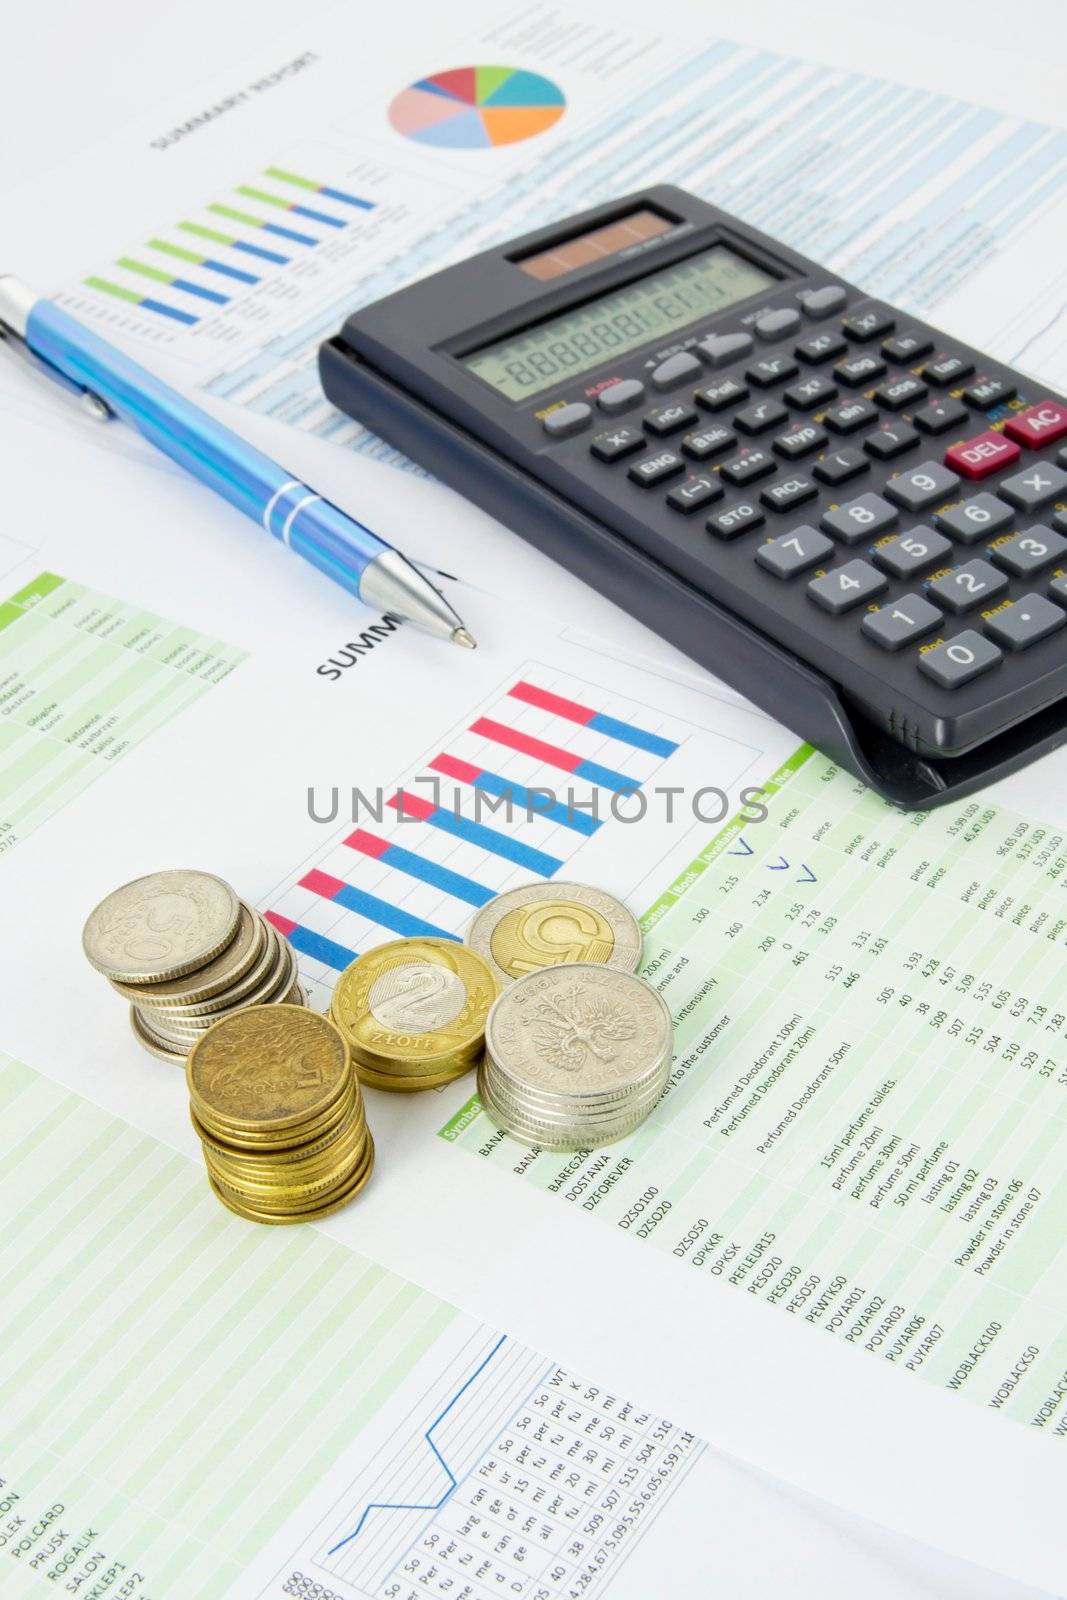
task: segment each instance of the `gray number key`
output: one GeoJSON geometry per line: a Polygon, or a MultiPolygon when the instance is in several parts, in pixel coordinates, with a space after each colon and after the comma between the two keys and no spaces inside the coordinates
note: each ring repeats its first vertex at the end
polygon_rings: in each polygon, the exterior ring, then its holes
{"type": "Polygon", "coordinates": [[[792,532],[769,541],[758,548],[755,553],[756,562],[782,580],[790,578],[815,566],[832,554],[834,547],[830,539],[810,525],[801,525],[792,532]]]}
{"type": "Polygon", "coordinates": [[[932,631],[943,619],[943,613],[923,597],[916,594],[908,594],[863,617],[861,624],[862,632],[885,650],[894,651],[932,631]]]}
{"type": "Polygon", "coordinates": [[[919,670],[943,688],[957,689],[997,665],[1003,658],[997,646],[974,630],[966,630],[952,639],[937,644],[922,651],[918,662],[919,670]]]}
{"type": "Polygon", "coordinates": [[[908,532],[888,540],[873,551],[873,559],[886,571],[898,578],[909,578],[949,554],[952,548],[949,540],[927,526],[919,525],[908,532]]]}
{"type": "Polygon", "coordinates": [[[991,553],[994,560],[1012,574],[1018,576],[1027,576],[1053,561],[1062,560],[1067,553],[1067,539],[1043,525],[1037,524],[1021,532],[994,549],[991,553]]]}
{"type": "Polygon", "coordinates": [[[1008,578],[983,559],[974,559],[930,582],[928,586],[929,594],[948,609],[957,614],[993,599],[1008,587],[1008,578]]]}
{"type": "Polygon", "coordinates": [[[998,493],[1013,505],[1025,511],[1034,511],[1061,496],[1067,488],[1067,473],[1058,467],[1045,462],[1039,462],[1002,481],[998,487],[998,493]]]}
{"type": "Polygon", "coordinates": [[[888,499],[909,511],[919,511],[945,498],[959,483],[959,477],[935,460],[928,460],[890,480],[886,486],[885,492],[888,499]]]}
{"type": "Polygon", "coordinates": [[[893,527],[899,518],[896,510],[877,494],[867,493],[824,514],[821,520],[821,527],[846,544],[854,544],[873,539],[893,527]]]}
{"type": "Polygon", "coordinates": [[[1041,595],[1031,593],[1022,595],[1017,601],[996,612],[985,620],[986,631],[997,643],[1015,652],[1025,649],[1067,625],[1067,612],[1041,595]]]}
{"type": "Polygon", "coordinates": [[[873,598],[888,587],[887,579],[866,561],[855,559],[809,583],[807,593],[818,606],[834,615],[839,615],[873,598]]]}
{"type": "Polygon", "coordinates": [[[1067,576],[1058,576],[1052,580],[1049,590],[1050,595],[1063,606],[1067,607],[1067,576]]]}
{"type": "Polygon", "coordinates": [[[1015,515],[998,497],[988,493],[980,493],[937,514],[935,518],[937,526],[959,541],[966,544],[993,537],[1012,524],[1015,515]]]}

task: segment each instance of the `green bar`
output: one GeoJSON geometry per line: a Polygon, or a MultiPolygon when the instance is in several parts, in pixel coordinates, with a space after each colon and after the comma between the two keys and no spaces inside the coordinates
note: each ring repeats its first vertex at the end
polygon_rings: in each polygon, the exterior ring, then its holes
{"type": "Polygon", "coordinates": [[[249,214],[219,203],[211,203],[207,209],[214,213],[243,223],[250,226],[261,227],[265,225],[263,220],[249,214]]]}
{"type": "Polygon", "coordinates": [[[202,255],[196,253],[162,240],[154,238],[147,242],[150,247],[195,265],[202,265],[205,259],[202,255]]]}
{"type": "Polygon", "coordinates": [[[86,285],[128,302],[140,304],[142,297],[133,291],[96,276],[92,276],[83,281],[86,285]]]}
{"type": "Polygon", "coordinates": [[[67,580],[60,576],[49,572],[43,572],[10,599],[10,603],[25,608],[35,605],[64,584],[67,580]]]}
{"type": "Polygon", "coordinates": [[[0,631],[22,618],[25,614],[22,609],[11,601],[0,604],[0,631]]]}
{"type": "Polygon", "coordinates": [[[183,230],[195,235],[223,245],[232,246],[237,242],[234,237],[192,222],[182,222],[178,226],[183,230]]]}
{"type": "Polygon", "coordinates": [[[773,784],[775,790],[780,787],[802,767],[815,753],[814,747],[809,744],[805,744],[800,746],[772,776],[765,788],[769,790],[773,784]]]}
{"type": "Polygon", "coordinates": [[[265,169],[266,175],[308,190],[315,192],[319,191],[320,186],[314,181],[280,168],[272,166],[265,169]]]}
{"type": "Polygon", "coordinates": [[[282,198],[248,185],[239,185],[236,191],[248,198],[288,210],[289,202],[282,198]]]}
{"type": "Polygon", "coordinates": [[[139,262],[129,257],[118,258],[117,264],[124,269],[141,274],[153,280],[170,286],[174,281],[173,275],[139,262]]]}
{"type": "Polygon", "coordinates": [[[482,1108],[479,1097],[475,1093],[439,1132],[437,1135],[448,1142],[455,1142],[472,1122],[480,1115],[482,1108]]]}

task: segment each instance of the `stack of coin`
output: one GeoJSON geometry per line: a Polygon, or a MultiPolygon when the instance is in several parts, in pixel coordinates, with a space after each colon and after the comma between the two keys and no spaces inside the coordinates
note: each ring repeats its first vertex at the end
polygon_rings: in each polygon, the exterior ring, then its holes
{"type": "Polygon", "coordinates": [[[444,938],[416,937],[385,943],[363,954],[339,976],[329,1012],[351,1048],[358,1076],[364,1084],[395,1092],[415,1092],[450,1082],[475,1066],[483,1053],[485,1021],[499,988],[485,961],[465,946],[444,938]]]}
{"type": "Polygon", "coordinates": [[[192,1122],[201,1140],[211,1187],[224,1205],[246,1219],[275,1225],[315,1220],[345,1205],[367,1182],[374,1163],[374,1144],[366,1123],[362,1095],[345,1038],[327,1018],[306,1008],[286,1004],[251,1007],[218,1020],[191,1050],[186,1067],[192,1122]]]}
{"type": "Polygon", "coordinates": [[[298,980],[295,954],[285,939],[260,914],[245,904],[223,880],[203,872],[175,868],[136,879],[108,895],[90,914],[82,934],[87,959],[130,1004],[130,1023],[139,1042],[155,1055],[182,1065],[191,1046],[220,1018],[250,1006],[273,1003],[307,1005],[307,998],[298,980]]]}
{"type": "Polygon", "coordinates": [[[529,973],[505,988],[491,1010],[486,1029],[486,1054],[478,1076],[479,1094],[485,1109],[501,1129],[528,1144],[555,1151],[588,1149],[614,1141],[634,1131],[654,1108],[662,1093],[670,1067],[672,1048],[672,1018],[660,994],[639,976],[594,961],[546,967],[529,973]]]}
{"type": "Polygon", "coordinates": [[[639,925],[624,905],[614,897],[590,886],[568,882],[542,882],[507,891],[495,897],[475,913],[465,934],[465,943],[483,958],[502,987],[531,971],[564,963],[593,962],[632,972],[640,965],[642,943],[639,925]]]}

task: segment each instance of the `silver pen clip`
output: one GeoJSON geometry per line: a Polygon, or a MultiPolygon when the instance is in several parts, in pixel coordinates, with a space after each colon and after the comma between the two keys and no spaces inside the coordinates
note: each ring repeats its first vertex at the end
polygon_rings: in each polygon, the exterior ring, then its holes
{"type": "Polygon", "coordinates": [[[34,298],[18,278],[0,274],[0,339],[33,373],[52,384],[58,385],[79,408],[95,420],[104,422],[112,419],[113,413],[102,398],[86,387],[76,383],[63,372],[32,349],[26,339],[27,320],[34,298]]]}

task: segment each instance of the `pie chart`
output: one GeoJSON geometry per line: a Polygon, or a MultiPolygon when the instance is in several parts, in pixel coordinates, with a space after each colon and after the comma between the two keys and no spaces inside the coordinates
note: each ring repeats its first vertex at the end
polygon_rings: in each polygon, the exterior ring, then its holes
{"type": "Polygon", "coordinates": [[[409,85],[393,98],[388,114],[392,127],[404,137],[440,148],[459,150],[484,149],[523,141],[546,131],[561,118],[566,108],[565,95],[553,81],[533,71],[505,65],[475,65],[444,70],[409,85]]]}

